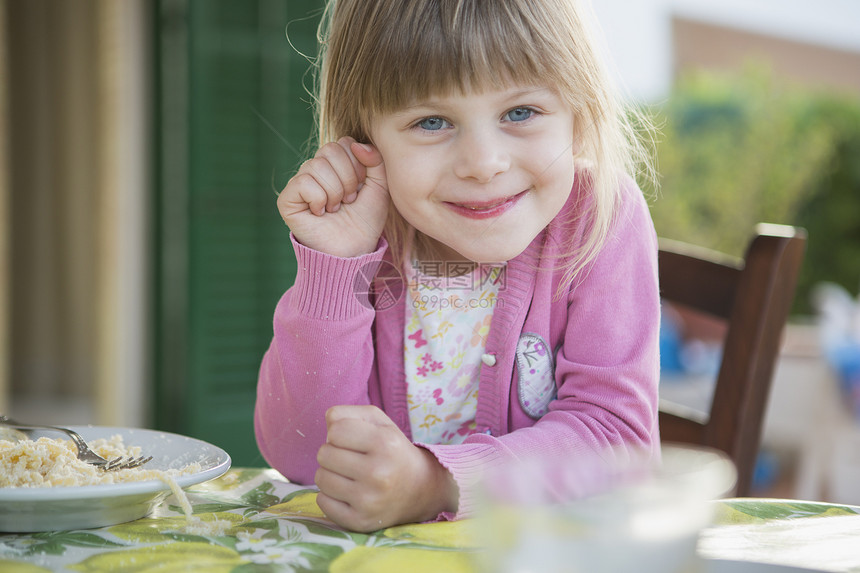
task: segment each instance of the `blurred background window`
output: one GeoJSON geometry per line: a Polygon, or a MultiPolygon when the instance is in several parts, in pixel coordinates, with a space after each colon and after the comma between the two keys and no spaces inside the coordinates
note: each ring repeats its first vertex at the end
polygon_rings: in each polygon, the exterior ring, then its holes
{"type": "Polygon", "coordinates": [[[286,228],[275,206],[277,194],[304,158],[305,143],[312,132],[307,54],[315,54],[319,2],[290,0],[216,1],[163,1],[155,21],[157,85],[156,188],[155,377],[156,385],[154,419],[156,426],[205,439],[228,450],[238,465],[261,465],[252,426],[257,374],[262,356],[271,338],[273,308],[295,277],[295,263],[286,228]]]}
{"type": "Polygon", "coordinates": [[[3,25],[4,120],[3,189],[5,257],[2,261],[3,295],[9,302],[0,332],[5,333],[0,408],[23,418],[57,422],[156,427],[205,439],[227,449],[237,464],[261,465],[251,428],[257,371],[271,335],[272,314],[276,301],[293,280],[295,264],[286,229],[275,207],[277,193],[301,162],[312,127],[307,56],[315,54],[320,2],[295,0],[7,0],[0,3],[3,25]]]}

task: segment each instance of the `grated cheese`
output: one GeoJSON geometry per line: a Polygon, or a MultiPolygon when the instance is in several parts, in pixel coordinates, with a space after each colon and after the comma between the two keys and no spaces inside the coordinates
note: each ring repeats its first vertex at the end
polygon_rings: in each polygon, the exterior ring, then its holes
{"type": "MultiPolygon", "coordinates": [[[[27,439],[18,441],[0,440],[0,487],[20,487],[25,488],[48,487],[68,487],[113,484],[158,479],[163,480],[165,475],[171,477],[190,474],[200,471],[200,464],[190,464],[180,469],[158,470],[141,467],[111,471],[106,471],[78,459],[75,445],[69,440],[42,437],[34,441],[27,439]]],[[[119,434],[107,439],[92,440],[89,444],[94,451],[107,459],[141,455],[141,447],[133,446],[127,447],[119,434]]]]}

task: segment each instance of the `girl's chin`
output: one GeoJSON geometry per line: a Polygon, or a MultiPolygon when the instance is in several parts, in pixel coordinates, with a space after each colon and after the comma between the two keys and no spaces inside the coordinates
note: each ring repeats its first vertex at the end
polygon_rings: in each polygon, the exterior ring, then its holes
{"type": "Polygon", "coordinates": [[[523,245],[521,249],[514,245],[507,244],[498,248],[482,247],[484,248],[471,248],[467,245],[460,248],[450,247],[453,250],[464,260],[480,263],[491,264],[501,264],[506,263],[521,254],[529,244],[523,245]]]}
{"type": "Polygon", "coordinates": [[[528,238],[514,236],[510,233],[502,233],[501,236],[495,237],[480,236],[472,239],[462,235],[451,241],[445,241],[423,234],[427,242],[419,246],[418,258],[423,260],[458,261],[492,264],[500,264],[505,263],[521,254],[529,245],[533,239],[525,240],[528,238]]]}

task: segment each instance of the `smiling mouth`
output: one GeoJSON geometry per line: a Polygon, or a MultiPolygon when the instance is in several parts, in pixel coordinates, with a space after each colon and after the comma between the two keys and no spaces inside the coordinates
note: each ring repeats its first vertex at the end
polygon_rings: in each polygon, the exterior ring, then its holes
{"type": "Polygon", "coordinates": [[[515,202],[529,190],[526,190],[515,195],[495,200],[480,202],[452,202],[451,204],[458,207],[474,211],[489,211],[510,202],[515,202]]]}
{"type": "Polygon", "coordinates": [[[504,213],[517,204],[520,199],[529,191],[525,190],[515,195],[489,201],[477,202],[447,202],[446,204],[452,209],[460,214],[469,218],[474,218],[483,219],[498,216],[504,213]]]}
{"type": "Polygon", "coordinates": [[[510,197],[506,197],[497,201],[485,203],[453,203],[459,207],[460,207],[475,211],[484,211],[492,209],[501,205],[505,203],[511,199],[510,197]]]}

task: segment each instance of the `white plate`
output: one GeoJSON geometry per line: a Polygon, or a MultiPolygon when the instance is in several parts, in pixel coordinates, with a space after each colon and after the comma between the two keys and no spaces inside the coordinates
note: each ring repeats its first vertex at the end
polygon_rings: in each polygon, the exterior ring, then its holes
{"type": "MultiPolygon", "coordinates": [[[[170,493],[169,486],[159,479],[117,484],[74,487],[22,488],[0,488],[0,532],[17,532],[52,531],[101,527],[131,521],[148,515],[156,505],[170,493]]],[[[88,426],[70,426],[87,441],[121,435],[126,446],[140,446],[142,454],[154,456],[146,465],[147,469],[180,469],[194,462],[201,464],[201,472],[174,478],[182,489],[220,476],[230,468],[231,459],[225,451],[207,442],[176,434],[154,430],[114,427],[88,426]]],[[[28,433],[33,440],[43,436],[59,438],[64,436],[56,432],[34,431],[28,433]]]]}

